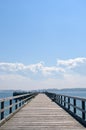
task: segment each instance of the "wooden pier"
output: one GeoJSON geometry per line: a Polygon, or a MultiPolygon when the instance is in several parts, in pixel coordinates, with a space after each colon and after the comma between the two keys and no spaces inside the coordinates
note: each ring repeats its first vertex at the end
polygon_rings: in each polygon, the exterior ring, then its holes
{"type": "Polygon", "coordinates": [[[44,94],[39,94],[34,98],[19,111],[0,127],[0,130],[86,130],[86,128],[83,126],[70,115],[63,109],[54,102],[52,102],[50,98],[49,98],[44,94]]]}

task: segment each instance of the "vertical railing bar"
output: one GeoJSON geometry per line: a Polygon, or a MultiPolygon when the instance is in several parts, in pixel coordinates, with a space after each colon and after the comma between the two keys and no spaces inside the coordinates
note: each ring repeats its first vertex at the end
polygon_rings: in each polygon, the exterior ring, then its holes
{"type": "Polygon", "coordinates": [[[70,98],[68,96],[68,110],[70,110],[70,98]]]}
{"type": "Polygon", "coordinates": [[[66,105],[66,97],[64,95],[64,108],[66,105]]]}
{"type": "MultiPolygon", "coordinates": [[[[4,101],[2,101],[1,104],[1,109],[4,109],[4,101]]],[[[5,111],[1,112],[1,121],[4,117],[4,112],[5,111]]]]}
{"type": "MultiPolygon", "coordinates": [[[[12,112],[12,107],[10,107],[9,110],[9,114],[13,113],[12,112]]],[[[12,100],[13,99],[9,100],[9,105],[12,105],[12,100]]]]}
{"type": "Polygon", "coordinates": [[[20,100],[19,107],[21,107],[21,98],[20,97],[19,102],[20,100]]]}
{"type": "MultiPolygon", "coordinates": [[[[82,110],[85,110],[85,101],[82,101],[82,110]]],[[[85,113],[86,112],[82,111],[82,119],[85,120],[85,113]]]]}
{"type": "Polygon", "coordinates": [[[60,103],[60,94],[59,96],[59,105],[60,103]]]}
{"type": "Polygon", "coordinates": [[[74,97],[73,102],[73,104],[74,114],[76,114],[76,99],[74,97]]]}
{"type": "Polygon", "coordinates": [[[61,106],[62,104],[62,95],[61,97],[61,106]]]}
{"type": "MultiPolygon", "coordinates": [[[[18,106],[17,104],[15,106],[15,110],[17,110],[18,106]]],[[[18,99],[15,99],[15,104],[16,102],[17,103],[18,99]]]]}

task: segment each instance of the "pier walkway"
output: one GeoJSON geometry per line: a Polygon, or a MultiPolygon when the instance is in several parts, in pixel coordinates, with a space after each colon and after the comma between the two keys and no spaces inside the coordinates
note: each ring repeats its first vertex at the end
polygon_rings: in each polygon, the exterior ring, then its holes
{"type": "Polygon", "coordinates": [[[39,94],[34,98],[27,104],[18,112],[10,119],[4,124],[0,127],[0,130],[86,130],[86,128],[83,126],[78,122],[64,110],[59,106],[55,103],[50,100],[52,99],[50,99],[44,94],[39,94]]]}

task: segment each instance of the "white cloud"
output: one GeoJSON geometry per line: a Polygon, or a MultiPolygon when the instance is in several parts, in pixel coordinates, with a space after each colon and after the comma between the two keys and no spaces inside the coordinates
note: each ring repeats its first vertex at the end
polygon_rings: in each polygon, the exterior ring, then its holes
{"type": "Polygon", "coordinates": [[[81,64],[86,63],[86,58],[82,57],[80,57],[78,58],[65,60],[59,60],[57,61],[57,65],[66,67],[70,68],[74,68],[80,65],[81,64]]]}
{"type": "Polygon", "coordinates": [[[86,70],[85,72],[86,66],[86,58],[81,57],[83,58],[79,58],[64,60],[59,60],[57,61],[57,65],[51,66],[45,66],[43,62],[40,62],[36,64],[26,65],[25,65],[21,63],[0,63],[0,89],[30,89],[28,90],[33,89],[52,88],[67,88],[82,87],[86,87],[86,70]]]}
{"type": "Polygon", "coordinates": [[[66,71],[64,69],[59,67],[53,66],[51,67],[43,67],[41,71],[42,71],[43,75],[47,76],[48,74],[48,76],[56,73],[59,74],[60,73],[64,73],[66,71]]]}
{"type": "Polygon", "coordinates": [[[33,72],[34,73],[38,72],[38,71],[42,70],[43,66],[44,63],[42,62],[40,62],[36,64],[32,64],[30,65],[24,66],[25,70],[29,70],[33,72]]]}
{"type": "Polygon", "coordinates": [[[36,73],[40,73],[44,76],[47,76],[48,74],[48,76],[53,74],[54,72],[58,73],[58,72],[62,73],[60,72],[64,72],[64,69],[59,67],[54,66],[48,67],[43,65],[45,64],[42,62],[40,62],[36,64],[26,65],[25,65],[21,63],[0,63],[0,71],[5,72],[11,72],[11,73],[15,72],[19,73],[17,72],[21,72],[25,74],[25,73],[29,75],[29,72],[31,75],[31,71],[34,75],[36,73]]]}
{"type": "Polygon", "coordinates": [[[19,63],[0,63],[0,70],[3,71],[9,71],[13,72],[25,69],[25,66],[23,64],[19,63]]]}

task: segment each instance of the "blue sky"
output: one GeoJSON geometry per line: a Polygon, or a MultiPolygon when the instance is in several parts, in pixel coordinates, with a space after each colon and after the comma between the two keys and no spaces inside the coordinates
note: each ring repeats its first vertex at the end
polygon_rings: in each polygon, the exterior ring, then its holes
{"type": "Polygon", "coordinates": [[[56,87],[54,88],[86,87],[86,77],[85,69],[86,65],[85,61],[86,53],[86,8],[86,0],[80,1],[82,0],[60,0],[62,1],[56,0],[14,0],[16,1],[8,0],[1,0],[0,3],[0,82],[0,89],[4,88],[5,89],[17,89],[19,86],[19,89],[26,89],[51,88],[56,87]],[[78,82],[79,79],[83,79],[79,83],[78,82]],[[13,88],[10,84],[14,84],[13,88]],[[75,76],[73,80],[71,77],[75,76]],[[70,64],[72,64],[72,69],[70,65],[70,64]],[[77,82],[75,82],[75,78],[77,82]],[[21,85],[22,83],[22,87],[20,87],[21,85]],[[65,87],[64,85],[65,82],[65,87]]]}

